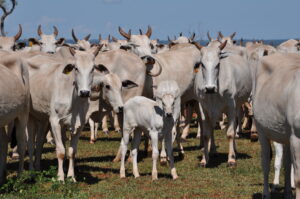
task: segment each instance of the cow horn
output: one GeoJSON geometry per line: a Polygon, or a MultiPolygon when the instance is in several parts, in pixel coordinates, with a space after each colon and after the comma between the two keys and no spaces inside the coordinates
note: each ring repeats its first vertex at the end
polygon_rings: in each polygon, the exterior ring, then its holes
{"type": "Polygon", "coordinates": [[[84,36],[84,40],[87,41],[88,41],[91,35],[92,34],[88,34],[85,38],[84,36]]]}
{"type": "Polygon", "coordinates": [[[43,34],[41,29],[41,25],[39,25],[38,28],[37,32],[40,37],[42,34],[43,34]]]}
{"type": "Polygon", "coordinates": [[[148,73],[147,71],[147,74],[153,77],[156,77],[160,75],[162,71],[162,67],[159,63],[157,64],[159,67],[159,71],[158,72],[154,74],[149,71],[148,73]]]}
{"type": "Polygon", "coordinates": [[[152,33],[152,29],[149,25],[148,28],[148,29],[145,35],[149,38],[151,37],[152,33]]]}
{"type": "Polygon", "coordinates": [[[233,38],[236,34],[236,32],[234,32],[230,37],[232,40],[233,38]]]}
{"type": "Polygon", "coordinates": [[[203,47],[203,46],[197,42],[192,42],[192,44],[194,44],[200,51],[203,47]]]}
{"type": "Polygon", "coordinates": [[[181,31],[179,34],[180,38],[183,34],[181,31]]]}
{"type": "Polygon", "coordinates": [[[172,41],[168,35],[168,40],[171,44],[172,41]]]}
{"type": "Polygon", "coordinates": [[[143,35],[142,30],[140,28],[139,31],[140,35],[143,35]]]}
{"type": "Polygon", "coordinates": [[[191,43],[193,41],[195,37],[195,33],[194,32],[190,38],[191,43]]]}
{"type": "Polygon", "coordinates": [[[98,39],[100,43],[102,39],[102,38],[101,34],[99,34],[98,39]]]}
{"type": "Polygon", "coordinates": [[[109,43],[111,39],[111,38],[110,34],[109,34],[107,39],[108,41],[109,43]]]}
{"type": "Polygon", "coordinates": [[[103,46],[103,44],[100,44],[100,46],[99,44],[93,53],[95,57],[96,57],[103,46]]]}
{"type": "Polygon", "coordinates": [[[240,46],[243,46],[244,44],[243,38],[241,38],[240,41],[240,46]]]}
{"type": "Polygon", "coordinates": [[[22,33],[22,27],[19,23],[19,29],[18,33],[14,36],[15,41],[16,41],[21,37],[22,33]]]}
{"type": "Polygon", "coordinates": [[[114,42],[118,42],[118,39],[113,36],[112,35],[112,39],[114,42]]]}
{"type": "Polygon", "coordinates": [[[53,35],[54,33],[55,37],[58,35],[58,30],[56,26],[53,26],[54,30],[53,35]]]}
{"type": "Polygon", "coordinates": [[[119,33],[124,37],[129,40],[131,37],[131,30],[127,33],[123,31],[123,30],[119,25],[119,33]]]}
{"type": "Polygon", "coordinates": [[[225,47],[227,43],[227,40],[224,40],[226,41],[222,43],[219,47],[220,50],[223,50],[225,47]]]}
{"type": "Polygon", "coordinates": [[[74,29],[72,29],[72,36],[74,41],[77,42],[78,42],[78,39],[75,34],[74,29]]]}
{"type": "Polygon", "coordinates": [[[212,42],[212,39],[209,33],[209,31],[207,32],[207,36],[210,42],[211,40],[212,42]]]}
{"type": "Polygon", "coordinates": [[[221,32],[220,30],[218,34],[221,39],[224,37],[222,33],[221,32]]]}

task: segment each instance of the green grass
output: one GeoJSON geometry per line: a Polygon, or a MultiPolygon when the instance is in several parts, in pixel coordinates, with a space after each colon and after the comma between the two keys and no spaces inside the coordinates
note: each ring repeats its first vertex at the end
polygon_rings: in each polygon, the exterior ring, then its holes
{"type": "MultiPolygon", "coordinates": [[[[143,144],[141,144],[139,156],[139,169],[141,177],[135,180],[132,174],[132,163],[126,163],[127,179],[119,179],[119,169],[120,163],[113,163],[112,161],[119,146],[120,135],[112,131],[108,136],[99,133],[100,137],[94,145],[89,144],[89,132],[83,132],[78,147],[78,152],[76,162],[76,173],[77,183],[73,183],[68,180],[63,184],[56,180],[57,162],[54,147],[47,144],[44,147],[44,151],[42,159],[43,172],[26,172],[19,178],[16,177],[17,161],[8,160],[8,178],[7,183],[0,188],[0,198],[7,198],[11,199],[20,198],[36,199],[45,198],[122,198],[186,198],[260,198],[263,187],[262,182],[262,170],[260,164],[260,148],[259,143],[251,143],[248,138],[242,138],[237,140],[238,159],[236,168],[227,168],[227,157],[228,145],[225,133],[218,130],[215,133],[217,147],[217,154],[210,158],[210,162],[207,168],[198,167],[199,159],[202,155],[199,149],[199,140],[195,138],[195,130],[194,128],[187,142],[184,143],[185,153],[184,160],[180,160],[176,151],[174,153],[176,161],[176,167],[179,177],[177,180],[172,180],[169,168],[158,165],[159,178],[156,182],[151,180],[152,161],[150,157],[143,156],[143,144]]],[[[272,194],[272,198],[282,198],[283,189],[280,192],[272,194]]],[[[270,183],[273,177],[273,168],[271,169],[270,183]]],[[[24,167],[28,168],[28,160],[24,167]]],[[[245,133],[245,137],[249,135],[245,133]]]]}

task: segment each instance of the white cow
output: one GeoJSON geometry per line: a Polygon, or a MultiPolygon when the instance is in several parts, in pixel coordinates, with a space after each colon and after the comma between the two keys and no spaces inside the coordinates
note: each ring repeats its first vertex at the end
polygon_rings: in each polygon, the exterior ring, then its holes
{"type": "Polygon", "coordinates": [[[26,148],[25,144],[26,142],[26,135],[25,130],[28,118],[30,104],[29,85],[29,77],[26,63],[17,56],[7,54],[6,56],[2,56],[0,63],[0,77],[0,94],[1,92],[0,99],[0,184],[4,183],[6,175],[6,164],[7,156],[8,140],[8,136],[4,127],[13,121],[16,128],[16,135],[18,143],[18,152],[20,156],[19,169],[19,173],[23,170],[24,160],[24,156],[26,148]]]}
{"type": "Polygon", "coordinates": [[[294,166],[294,178],[296,190],[296,198],[300,199],[300,148],[299,131],[300,127],[299,112],[299,95],[300,87],[299,76],[300,56],[296,54],[280,54],[278,53],[262,58],[256,69],[253,92],[253,108],[254,116],[261,145],[262,164],[264,175],[264,183],[263,198],[270,198],[269,185],[268,183],[270,167],[270,140],[273,140],[284,145],[285,169],[285,189],[284,194],[285,198],[292,198],[291,185],[291,158],[294,166]]]}
{"type": "Polygon", "coordinates": [[[140,131],[133,131],[137,128],[141,128],[144,132],[148,132],[151,138],[152,148],[153,167],[152,174],[152,179],[157,180],[157,172],[156,165],[159,154],[158,149],[158,134],[162,132],[165,138],[165,143],[167,147],[167,152],[170,160],[171,174],[174,179],[178,178],[176,170],[174,166],[174,161],[172,153],[172,132],[173,132],[180,114],[180,91],[176,81],[164,81],[159,84],[156,97],[156,102],[147,98],[138,96],[130,99],[125,103],[124,108],[123,139],[122,137],[121,146],[122,156],[121,160],[120,177],[125,178],[125,157],[129,140],[130,134],[134,132],[132,155],[133,161],[133,173],[136,178],[140,176],[139,175],[137,164],[137,157],[139,142],[140,144],[141,135],[140,131]]]}

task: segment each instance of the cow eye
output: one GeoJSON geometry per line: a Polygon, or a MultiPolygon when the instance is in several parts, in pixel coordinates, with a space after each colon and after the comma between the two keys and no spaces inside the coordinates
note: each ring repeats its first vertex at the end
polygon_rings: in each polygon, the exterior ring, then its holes
{"type": "Polygon", "coordinates": [[[203,66],[201,67],[205,68],[205,66],[201,61],[200,66],[203,66]]]}
{"type": "Polygon", "coordinates": [[[154,45],[151,43],[150,45],[151,49],[154,49],[154,45]]]}
{"type": "Polygon", "coordinates": [[[110,89],[110,85],[105,85],[106,90],[107,89],[110,89]]]}

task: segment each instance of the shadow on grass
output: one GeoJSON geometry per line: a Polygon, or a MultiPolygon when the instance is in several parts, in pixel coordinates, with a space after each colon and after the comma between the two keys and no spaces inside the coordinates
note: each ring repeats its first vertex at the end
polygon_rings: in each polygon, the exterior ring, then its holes
{"type": "Polygon", "coordinates": [[[104,156],[96,156],[90,157],[78,158],[77,157],[76,162],[112,162],[114,158],[115,157],[111,155],[108,155],[104,156]]]}
{"type": "MultiPolygon", "coordinates": [[[[99,137],[95,140],[98,141],[115,141],[119,142],[121,141],[121,137],[109,137],[109,135],[105,136],[107,137],[99,137]]],[[[81,135],[80,140],[89,141],[90,141],[90,137],[82,136],[81,135]]]]}
{"type": "MultiPolygon", "coordinates": [[[[272,192],[271,194],[271,198],[274,199],[280,199],[284,198],[284,194],[282,193],[276,192],[272,192]]],[[[252,199],[261,199],[262,197],[262,193],[256,193],[252,195],[252,199]]]]}

